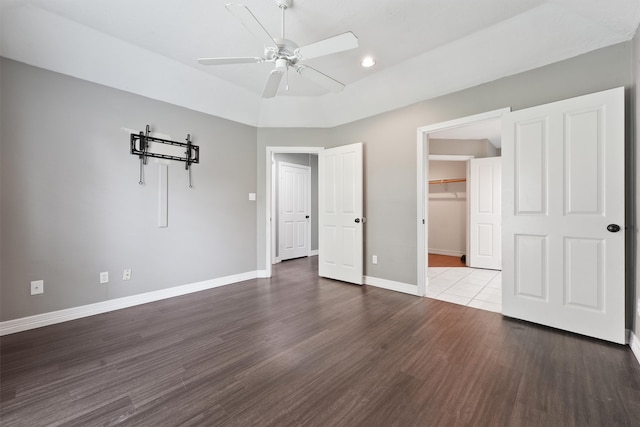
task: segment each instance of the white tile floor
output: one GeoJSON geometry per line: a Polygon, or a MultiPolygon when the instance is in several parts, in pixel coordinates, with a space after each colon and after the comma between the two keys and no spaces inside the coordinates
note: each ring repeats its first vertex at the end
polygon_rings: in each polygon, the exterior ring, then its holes
{"type": "Polygon", "coordinates": [[[501,312],[501,271],[477,269],[462,267],[428,267],[429,284],[427,288],[426,296],[432,298],[481,309],[497,312],[501,312]]]}

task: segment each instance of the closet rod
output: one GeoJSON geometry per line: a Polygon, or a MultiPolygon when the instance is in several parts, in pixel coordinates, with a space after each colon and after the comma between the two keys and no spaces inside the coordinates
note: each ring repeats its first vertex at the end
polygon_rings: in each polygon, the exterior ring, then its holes
{"type": "Polygon", "coordinates": [[[458,179],[445,179],[433,180],[429,180],[429,184],[440,184],[449,183],[462,182],[466,182],[466,179],[464,178],[460,178],[458,179]]]}

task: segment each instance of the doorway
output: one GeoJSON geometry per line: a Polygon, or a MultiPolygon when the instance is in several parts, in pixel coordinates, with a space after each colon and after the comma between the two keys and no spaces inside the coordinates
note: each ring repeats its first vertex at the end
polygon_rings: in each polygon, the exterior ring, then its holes
{"type": "Polygon", "coordinates": [[[466,261],[469,250],[469,216],[468,193],[468,160],[472,159],[474,155],[446,155],[430,154],[428,158],[429,166],[429,194],[428,201],[430,214],[427,225],[431,231],[428,241],[428,265],[434,267],[463,267],[467,265],[466,261]]]}
{"type": "Polygon", "coordinates": [[[364,252],[363,241],[363,227],[366,219],[363,214],[363,146],[362,142],[325,149],[321,147],[266,147],[266,160],[265,235],[266,268],[262,277],[271,277],[275,235],[274,226],[275,209],[274,196],[276,192],[274,173],[274,155],[278,153],[304,153],[318,156],[318,234],[319,276],[362,285],[364,280],[363,271],[363,256],[364,252]],[[330,222],[334,220],[339,221],[336,225],[330,222]]]}
{"type": "Polygon", "coordinates": [[[272,230],[273,240],[272,245],[272,264],[294,258],[317,255],[318,243],[317,201],[318,197],[318,156],[310,153],[274,153],[273,157],[272,170],[273,193],[272,208],[273,213],[272,230]]]}
{"type": "Polygon", "coordinates": [[[417,218],[418,242],[417,246],[418,284],[418,294],[426,296],[429,273],[433,277],[434,271],[428,272],[429,217],[429,164],[428,160],[431,154],[464,154],[462,153],[440,153],[432,151],[430,145],[437,146],[429,143],[438,139],[466,139],[477,138],[480,132],[489,132],[485,127],[493,128],[492,132],[501,135],[501,119],[502,115],[509,112],[511,108],[506,108],[424,127],[418,129],[417,147],[418,159],[418,213],[417,218]]]}
{"type": "Polygon", "coordinates": [[[452,130],[430,134],[428,165],[429,169],[428,224],[428,283],[425,295],[431,298],[495,312],[501,312],[501,263],[499,223],[500,201],[500,173],[492,168],[485,170],[485,164],[500,163],[500,139],[501,127],[498,119],[465,126],[452,130]],[[492,222],[486,220],[488,212],[497,212],[499,216],[492,222]],[[487,263],[487,258],[494,258],[496,264],[487,263]],[[438,154],[432,153],[464,153],[464,155],[438,154]]]}
{"type": "MultiPolygon", "coordinates": [[[[276,257],[276,238],[277,234],[276,229],[276,215],[277,205],[275,198],[277,193],[276,166],[275,156],[279,154],[288,155],[303,155],[301,156],[317,155],[324,150],[324,147],[298,147],[288,146],[282,147],[270,146],[266,148],[266,154],[265,158],[266,162],[266,178],[265,199],[266,207],[265,211],[266,215],[264,219],[266,224],[265,229],[265,266],[264,277],[271,277],[272,271],[272,264],[279,261],[276,257]]],[[[317,254],[312,248],[311,255],[317,254]]],[[[312,211],[313,209],[313,196],[312,198],[312,211]]],[[[313,217],[309,219],[313,222],[313,217]]]]}

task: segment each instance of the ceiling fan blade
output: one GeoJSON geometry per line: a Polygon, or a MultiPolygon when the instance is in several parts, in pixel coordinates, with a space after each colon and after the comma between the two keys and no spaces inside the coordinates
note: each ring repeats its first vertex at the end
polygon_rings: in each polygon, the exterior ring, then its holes
{"type": "Polygon", "coordinates": [[[215,58],[198,58],[197,60],[200,64],[205,65],[225,65],[234,64],[255,63],[259,63],[264,62],[264,58],[258,57],[219,57],[215,58]]]}
{"type": "Polygon", "coordinates": [[[296,71],[301,75],[309,80],[318,84],[334,92],[339,92],[343,90],[345,86],[344,84],[313,68],[303,65],[297,67],[296,71]]]}
{"type": "Polygon", "coordinates": [[[247,29],[262,42],[265,47],[273,46],[277,46],[276,42],[247,7],[239,4],[229,3],[224,7],[230,12],[237,18],[238,18],[247,29]]]}
{"type": "Polygon", "coordinates": [[[358,38],[351,32],[347,32],[342,34],[326,39],[301,47],[296,50],[296,55],[302,60],[314,58],[356,48],[358,47],[358,38]]]}
{"type": "Polygon", "coordinates": [[[283,75],[283,71],[276,69],[272,70],[266,83],[263,91],[262,98],[271,98],[275,96],[277,92],[281,80],[283,75]]]}

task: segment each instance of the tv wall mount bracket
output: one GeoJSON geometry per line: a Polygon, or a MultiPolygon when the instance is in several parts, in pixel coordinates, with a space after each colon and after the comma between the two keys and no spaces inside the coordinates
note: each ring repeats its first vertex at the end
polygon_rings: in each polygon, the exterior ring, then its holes
{"type": "Polygon", "coordinates": [[[146,165],[149,157],[185,162],[185,168],[188,172],[189,188],[192,188],[191,169],[191,165],[195,163],[199,163],[200,155],[199,150],[199,146],[192,144],[190,134],[187,134],[186,143],[169,140],[150,136],[150,126],[146,124],[145,132],[141,131],[137,134],[131,132],[130,139],[131,154],[139,156],[140,162],[140,177],[139,184],[144,186],[144,165],[146,165]],[[182,147],[185,148],[184,156],[180,156],[157,153],[150,150],[150,142],[182,147]]]}

